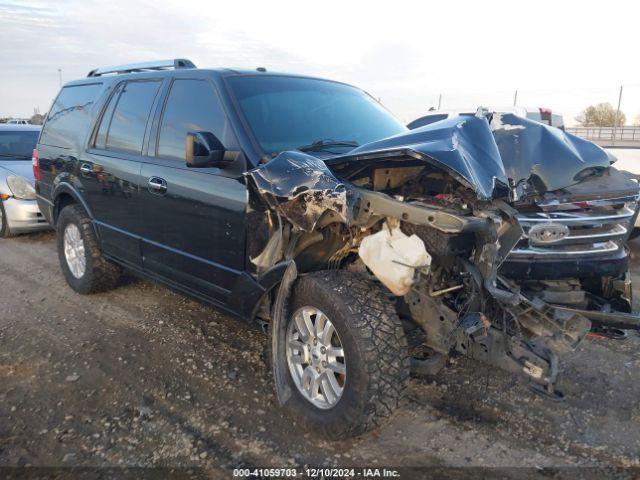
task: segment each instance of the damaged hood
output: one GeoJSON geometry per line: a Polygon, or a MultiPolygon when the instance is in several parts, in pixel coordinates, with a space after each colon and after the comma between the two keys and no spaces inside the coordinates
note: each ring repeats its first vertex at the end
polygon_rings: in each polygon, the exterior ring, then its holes
{"type": "Polygon", "coordinates": [[[474,190],[480,199],[487,200],[504,195],[509,187],[517,187],[519,196],[534,193],[540,194],[570,186],[604,171],[610,166],[609,157],[604,150],[593,143],[550,126],[511,114],[493,113],[490,121],[484,116],[458,117],[438,122],[398,135],[361,146],[342,156],[329,158],[324,161],[342,177],[348,179],[351,172],[359,170],[358,163],[369,160],[389,161],[394,159],[406,161],[408,157],[440,167],[474,190]]]}
{"type": "Polygon", "coordinates": [[[322,159],[310,154],[297,151],[282,152],[266,163],[246,173],[259,193],[268,203],[300,229],[311,231],[326,211],[334,212],[346,223],[350,225],[358,199],[357,190],[348,182],[359,172],[373,163],[402,162],[418,162],[432,165],[445,171],[476,192],[479,199],[486,200],[509,196],[509,191],[515,189],[518,197],[533,193],[540,194],[569,187],[607,171],[611,161],[605,151],[592,143],[543,124],[510,114],[494,114],[490,121],[484,116],[460,117],[439,122],[411,131],[361,146],[344,155],[322,159]]]}

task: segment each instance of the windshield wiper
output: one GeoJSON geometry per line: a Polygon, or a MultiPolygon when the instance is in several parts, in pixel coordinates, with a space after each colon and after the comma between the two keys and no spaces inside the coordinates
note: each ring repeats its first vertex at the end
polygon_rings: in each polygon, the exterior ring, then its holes
{"type": "Polygon", "coordinates": [[[0,157],[4,158],[8,158],[27,159],[31,159],[31,156],[12,154],[0,154],[0,157]]]}
{"type": "Polygon", "coordinates": [[[337,141],[328,139],[326,140],[318,140],[308,145],[304,145],[296,148],[299,150],[305,152],[322,150],[326,148],[335,147],[357,147],[359,146],[358,142],[345,140],[343,141],[337,141]]]}

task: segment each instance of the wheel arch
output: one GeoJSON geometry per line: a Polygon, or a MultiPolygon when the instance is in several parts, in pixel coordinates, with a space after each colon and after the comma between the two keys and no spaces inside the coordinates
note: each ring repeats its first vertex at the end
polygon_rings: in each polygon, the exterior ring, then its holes
{"type": "Polygon", "coordinates": [[[233,311],[246,320],[251,321],[255,320],[261,304],[266,297],[273,291],[278,291],[287,268],[294,260],[287,260],[276,264],[255,278],[247,274],[243,275],[235,286],[232,292],[230,306],[233,311]]]}
{"type": "Polygon", "coordinates": [[[90,208],[82,196],[75,187],[65,182],[58,184],[55,188],[52,196],[53,200],[52,218],[53,222],[53,227],[55,228],[59,215],[63,208],[69,205],[76,204],[80,205],[84,210],[91,220],[95,234],[100,243],[100,238],[99,231],[94,222],[94,217],[90,208]]]}
{"type": "Polygon", "coordinates": [[[52,196],[53,198],[53,222],[56,223],[59,215],[63,208],[71,204],[77,204],[81,205],[89,217],[93,220],[94,218],[90,209],[85,201],[75,187],[65,182],[58,184],[55,188],[52,196]]]}

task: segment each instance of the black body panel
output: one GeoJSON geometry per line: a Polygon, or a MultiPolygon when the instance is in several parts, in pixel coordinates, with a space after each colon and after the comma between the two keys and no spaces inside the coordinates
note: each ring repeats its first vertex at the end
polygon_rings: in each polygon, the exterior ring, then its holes
{"type": "Polygon", "coordinates": [[[186,287],[226,304],[237,278],[244,270],[244,257],[246,230],[245,224],[248,192],[245,185],[238,180],[217,175],[215,169],[196,169],[190,170],[146,163],[142,167],[142,178],[145,183],[152,178],[159,178],[166,182],[166,193],[155,192],[146,185],[142,190],[140,215],[143,261],[145,270],[179,283],[186,287]]]}
{"type": "Polygon", "coordinates": [[[120,258],[127,263],[138,267],[142,266],[140,254],[140,243],[141,225],[139,220],[140,180],[140,173],[141,163],[137,160],[114,157],[103,155],[97,152],[87,152],[83,159],[79,162],[79,169],[78,180],[82,187],[83,196],[92,212],[104,252],[112,256],[120,258]]]}

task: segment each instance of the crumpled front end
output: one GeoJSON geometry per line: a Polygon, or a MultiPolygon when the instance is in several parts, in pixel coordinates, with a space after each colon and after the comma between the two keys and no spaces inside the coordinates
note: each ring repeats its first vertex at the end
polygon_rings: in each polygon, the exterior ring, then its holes
{"type": "Polygon", "coordinates": [[[260,195],[280,214],[285,217],[296,228],[305,231],[313,231],[324,212],[334,212],[343,223],[349,224],[353,217],[353,208],[357,199],[357,192],[348,188],[344,182],[337,179],[322,161],[312,156],[303,153],[290,151],[282,153],[263,166],[248,173],[260,195]]]}
{"type": "MultiPolygon", "coordinates": [[[[299,152],[284,152],[247,174],[256,192],[279,219],[270,223],[270,241],[252,261],[259,274],[281,261],[294,260],[300,272],[328,269],[346,269],[377,280],[395,297],[398,314],[411,319],[424,332],[424,345],[440,356],[457,352],[525,376],[535,390],[556,397],[557,354],[575,349],[591,328],[591,321],[620,323],[622,314],[626,327],[639,328],[640,320],[628,312],[609,314],[617,305],[607,307],[605,296],[598,310],[594,301],[571,305],[557,300],[562,296],[546,293],[558,286],[543,278],[522,279],[506,273],[525,248],[572,248],[594,232],[595,222],[587,223],[560,208],[563,201],[590,209],[590,218],[602,223],[599,232],[624,251],[625,233],[595,210],[610,203],[611,192],[600,189],[598,201],[585,185],[605,185],[616,172],[609,168],[609,157],[596,145],[510,114],[488,118],[482,115],[462,120],[439,122],[424,128],[359,147],[347,155],[324,160],[299,152]]],[[[631,199],[620,207],[634,212],[629,221],[636,220],[638,186],[619,183],[620,192],[631,199]]],[[[610,277],[610,285],[601,286],[603,292],[629,288],[618,279],[610,277]]]]}

